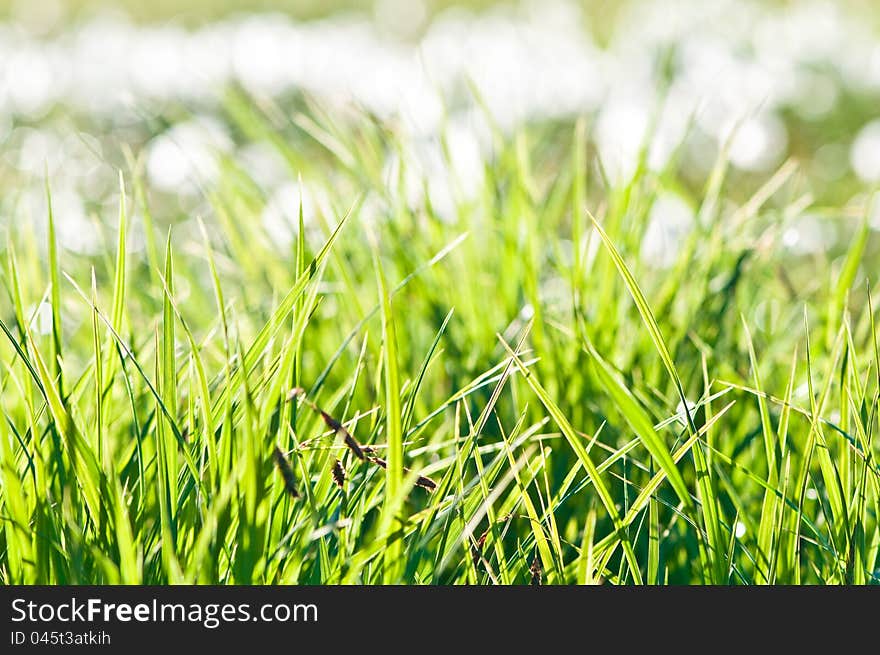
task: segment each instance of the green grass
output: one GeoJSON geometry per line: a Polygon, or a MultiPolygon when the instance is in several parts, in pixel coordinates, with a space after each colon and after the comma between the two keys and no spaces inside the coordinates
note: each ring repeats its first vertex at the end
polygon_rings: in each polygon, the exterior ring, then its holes
{"type": "Polygon", "coordinates": [[[595,160],[587,122],[533,126],[496,139],[478,195],[457,198],[453,217],[438,217],[431,202],[409,203],[403,179],[413,163],[404,157],[397,178],[381,169],[389,152],[406,152],[401,134],[366,117],[342,120],[315,109],[291,121],[233,96],[227,116],[239,137],[269,142],[309,190],[326,199],[315,216],[293,221],[288,241],[266,233],[260,221],[266,194],[232,156],[223,160],[221,180],[206,189],[203,215],[189,215],[145,185],[137,157],[122,174],[118,218],[98,216],[107,250],[96,257],[77,255],[59,244],[51,212],[44,230],[22,218],[6,232],[0,308],[0,579],[4,583],[274,583],[561,584],[593,582],[662,584],[873,583],[880,581],[880,472],[876,453],[880,380],[876,317],[878,244],[865,219],[868,208],[810,207],[811,182],[792,161],[762,179],[735,176],[722,153],[709,179],[693,185],[675,157],[662,172],[640,165],[632,179],[610,183],[595,160]],[[660,193],[678,193],[699,218],[668,268],[656,268],[641,255],[650,209],[660,193]],[[799,257],[784,249],[782,235],[808,207],[852,236],[848,250],[799,257]],[[32,316],[41,302],[52,307],[51,327],[41,332],[32,316]]]}

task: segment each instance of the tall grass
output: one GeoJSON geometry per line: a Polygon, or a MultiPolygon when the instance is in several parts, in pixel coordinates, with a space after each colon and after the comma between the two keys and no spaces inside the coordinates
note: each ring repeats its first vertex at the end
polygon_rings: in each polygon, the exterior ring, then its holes
{"type": "Polygon", "coordinates": [[[642,162],[630,180],[608,181],[594,158],[586,123],[526,127],[511,135],[496,131],[478,194],[455,193],[452,214],[410,196],[411,159],[401,155],[395,175],[382,167],[390,154],[407,152],[402,135],[363,116],[344,123],[317,111],[292,121],[235,97],[227,114],[242,136],[268,141],[320,203],[316,214],[292,220],[288,236],[267,233],[259,218],[267,201],[261,188],[234,157],[223,159],[221,180],[205,189],[205,216],[180,215],[145,185],[136,158],[123,174],[115,228],[102,221],[107,251],[94,258],[77,255],[59,244],[50,210],[47,230],[18,217],[5,237],[0,334],[0,579],[5,583],[409,583],[428,584],[501,583],[875,583],[880,575],[880,472],[876,457],[880,376],[875,308],[877,244],[867,225],[867,208],[820,209],[852,236],[848,251],[803,257],[786,251],[781,236],[811,204],[794,161],[764,179],[732,178],[724,150],[703,186],[685,182],[678,159],[656,172],[642,162]],[[693,208],[697,221],[664,268],[644,257],[647,225],[658,196],[674,192],[693,208]],[[52,308],[49,329],[34,320],[40,306],[52,308]],[[144,249],[131,247],[136,228],[144,249]]]}

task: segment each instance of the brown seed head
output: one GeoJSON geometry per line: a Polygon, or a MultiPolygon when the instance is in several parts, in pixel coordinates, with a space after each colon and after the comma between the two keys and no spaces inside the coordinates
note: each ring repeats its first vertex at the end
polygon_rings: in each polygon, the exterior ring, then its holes
{"type": "Polygon", "coordinates": [[[341,461],[339,459],[335,459],[332,469],[332,475],[335,483],[342,489],[346,480],[346,472],[343,466],[341,461]]]}
{"type": "Polygon", "coordinates": [[[534,586],[538,586],[542,585],[542,566],[536,551],[530,568],[531,576],[530,584],[534,586]]]}
{"type": "Polygon", "coordinates": [[[276,446],[273,452],[273,458],[275,463],[284,482],[286,491],[294,498],[299,498],[299,493],[296,487],[294,474],[291,465],[282,451],[276,446]]]}

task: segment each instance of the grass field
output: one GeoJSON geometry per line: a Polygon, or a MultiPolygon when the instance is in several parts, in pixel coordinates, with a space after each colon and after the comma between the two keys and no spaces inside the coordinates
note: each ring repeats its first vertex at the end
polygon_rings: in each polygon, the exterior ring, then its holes
{"type": "MultiPolygon", "coordinates": [[[[69,247],[79,238],[53,212],[55,183],[49,174],[40,204],[20,202],[18,174],[5,176],[0,305],[0,577],[3,584],[167,583],[296,584],[871,584],[880,582],[880,467],[877,460],[880,359],[877,324],[880,198],[851,172],[829,181],[816,173],[809,131],[791,147],[803,152],[765,170],[741,171],[730,163],[730,138],[718,148],[706,172],[697,172],[683,144],[660,166],[651,164],[647,139],[626,174],[603,167],[591,118],[548,120],[503,129],[481,108],[488,141],[478,163],[463,161],[454,132],[444,123],[432,147],[429,171],[420,144],[395,125],[363,111],[341,113],[303,97],[292,106],[230,90],[220,112],[236,141],[262,143],[282,165],[292,196],[280,208],[236,151],[221,154],[211,180],[181,194],[153,188],[142,149],[117,141],[119,185],[89,207],[88,248],[69,247]]],[[[848,124],[842,108],[821,123],[820,135],[848,124]]],[[[852,112],[870,120],[870,103],[853,103],[852,112]]]]}

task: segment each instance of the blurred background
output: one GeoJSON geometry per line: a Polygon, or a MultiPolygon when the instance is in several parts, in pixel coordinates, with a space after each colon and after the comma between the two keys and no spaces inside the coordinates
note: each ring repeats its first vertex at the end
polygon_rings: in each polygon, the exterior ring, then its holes
{"type": "MultiPolygon", "coordinates": [[[[318,106],[338,120],[366,115],[403,138],[409,160],[419,162],[408,183],[414,201],[426,193],[440,215],[454,211],[447,174],[454,171],[465,197],[479,189],[484,162],[492,156],[492,129],[509,134],[523,124],[543,126],[542,144],[564,143],[571,130],[553,131],[582,115],[587,119],[593,155],[611,182],[631,176],[643,144],[648,148],[648,165],[659,172],[676,156],[682,187],[702,188],[721,146],[728,142],[730,163],[749,193],[791,156],[799,161],[815,206],[860,207],[880,178],[880,9],[871,1],[742,2],[656,1],[449,2],[445,0],[330,0],[121,1],[3,0],[0,4],[0,183],[4,221],[24,207],[39,217],[44,174],[50,177],[67,249],[99,250],[88,227],[91,214],[114,214],[117,169],[136,156],[162,214],[198,210],[202,190],[216,178],[218,157],[235,155],[267,195],[263,218],[268,228],[286,221],[301,195],[283,160],[242,127],[229,91],[239,90],[282,118],[298,116],[286,137],[305,151],[315,143],[302,137],[303,124],[318,106]]],[[[800,221],[785,243],[801,254],[830,247],[849,233],[820,217],[800,221]]],[[[689,220],[686,206],[665,205],[668,220],[658,237],[673,238],[689,220]]],[[[402,153],[388,152],[384,168],[390,175],[402,153]]],[[[880,230],[879,207],[871,221],[880,230]]]]}

